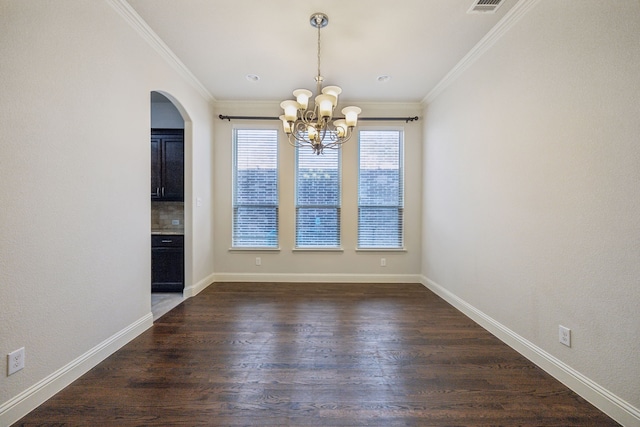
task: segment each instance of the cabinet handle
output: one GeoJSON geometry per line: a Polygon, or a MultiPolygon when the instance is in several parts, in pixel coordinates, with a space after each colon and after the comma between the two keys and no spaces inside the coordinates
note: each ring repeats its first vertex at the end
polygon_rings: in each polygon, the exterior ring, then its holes
{"type": "Polygon", "coordinates": [[[172,243],[172,240],[168,239],[170,240],[163,240],[160,242],[165,243],[172,243]]]}
{"type": "Polygon", "coordinates": [[[166,188],[162,187],[162,197],[166,196],[165,195],[165,189],[166,188]]]}
{"type": "Polygon", "coordinates": [[[160,193],[160,190],[158,186],[156,189],[156,192],[151,194],[153,196],[159,197],[160,193]]]}

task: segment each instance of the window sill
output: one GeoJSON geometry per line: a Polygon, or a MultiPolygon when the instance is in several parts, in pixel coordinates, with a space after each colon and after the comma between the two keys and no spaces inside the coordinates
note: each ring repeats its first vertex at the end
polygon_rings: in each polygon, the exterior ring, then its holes
{"type": "Polygon", "coordinates": [[[280,252],[280,247],[275,248],[269,247],[233,247],[228,249],[229,252],[280,252]]]}
{"type": "Polygon", "coordinates": [[[319,247],[317,248],[294,248],[293,247],[292,252],[338,252],[340,253],[344,252],[344,248],[325,248],[319,247]]]}
{"type": "Polygon", "coordinates": [[[356,252],[398,252],[405,253],[408,251],[404,248],[356,248],[356,252]]]}

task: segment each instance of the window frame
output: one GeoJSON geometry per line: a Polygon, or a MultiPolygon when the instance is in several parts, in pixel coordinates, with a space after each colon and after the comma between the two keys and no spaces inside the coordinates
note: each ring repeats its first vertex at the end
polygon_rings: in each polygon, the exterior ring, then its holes
{"type": "Polygon", "coordinates": [[[231,237],[231,244],[230,251],[279,251],[281,234],[280,229],[281,216],[280,215],[280,132],[278,126],[234,126],[232,129],[232,151],[231,214],[231,225],[230,229],[231,237]],[[237,166],[238,156],[238,133],[244,131],[266,131],[273,132],[275,136],[275,169],[276,167],[275,180],[276,201],[275,205],[268,204],[262,205],[254,205],[238,204],[236,200],[238,185],[238,170],[237,166]],[[250,206],[275,207],[275,214],[276,218],[275,222],[276,230],[275,245],[252,245],[240,246],[236,245],[236,237],[235,233],[236,227],[236,209],[240,206],[250,206]]]}
{"type": "Polygon", "coordinates": [[[343,210],[342,203],[342,198],[343,194],[342,187],[343,182],[342,169],[342,149],[329,149],[325,151],[328,153],[336,152],[337,158],[337,204],[331,209],[336,209],[337,223],[337,245],[300,246],[298,237],[299,225],[298,221],[300,208],[327,208],[333,205],[304,205],[302,206],[298,204],[298,192],[300,184],[298,179],[299,161],[299,156],[300,150],[309,150],[309,155],[320,157],[326,154],[315,155],[307,145],[302,147],[296,147],[294,155],[295,158],[293,171],[294,175],[294,190],[293,194],[294,200],[294,234],[293,251],[297,252],[310,251],[336,251],[343,252],[342,241],[342,214],[343,210]]]}
{"type": "Polygon", "coordinates": [[[357,198],[357,214],[356,251],[366,252],[367,251],[384,251],[388,252],[392,251],[405,252],[405,229],[406,221],[405,200],[406,192],[405,169],[405,131],[404,127],[376,127],[372,126],[364,127],[359,126],[357,132],[357,180],[356,184],[357,198]],[[361,246],[361,206],[361,175],[361,132],[398,132],[398,163],[399,195],[400,204],[382,206],[380,207],[394,208],[398,209],[399,215],[399,233],[398,238],[399,242],[399,246],[361,246]]]}

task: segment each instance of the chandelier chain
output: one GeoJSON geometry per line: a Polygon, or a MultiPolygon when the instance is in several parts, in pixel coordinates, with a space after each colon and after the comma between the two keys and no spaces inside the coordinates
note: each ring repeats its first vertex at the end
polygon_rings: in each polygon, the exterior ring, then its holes
{"type": "Polygon", "coordinates": [[[320,22],[322,18],[318,17],[316,18],[317,24],[317,75],[316,79],[317,85],[317,93],[320,93],[323,77],[322,79],[321,72],[321,27],[320,22]]]}

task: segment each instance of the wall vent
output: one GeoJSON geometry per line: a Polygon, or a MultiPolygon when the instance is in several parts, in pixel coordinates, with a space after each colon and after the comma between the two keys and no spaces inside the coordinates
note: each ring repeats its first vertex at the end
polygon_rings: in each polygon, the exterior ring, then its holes
{"type": "Polygon", "coordinates": [[[471,7],[466,13],[495,13],[499,6],[506,0],[474,0],[474,1],[471,7]]]}

